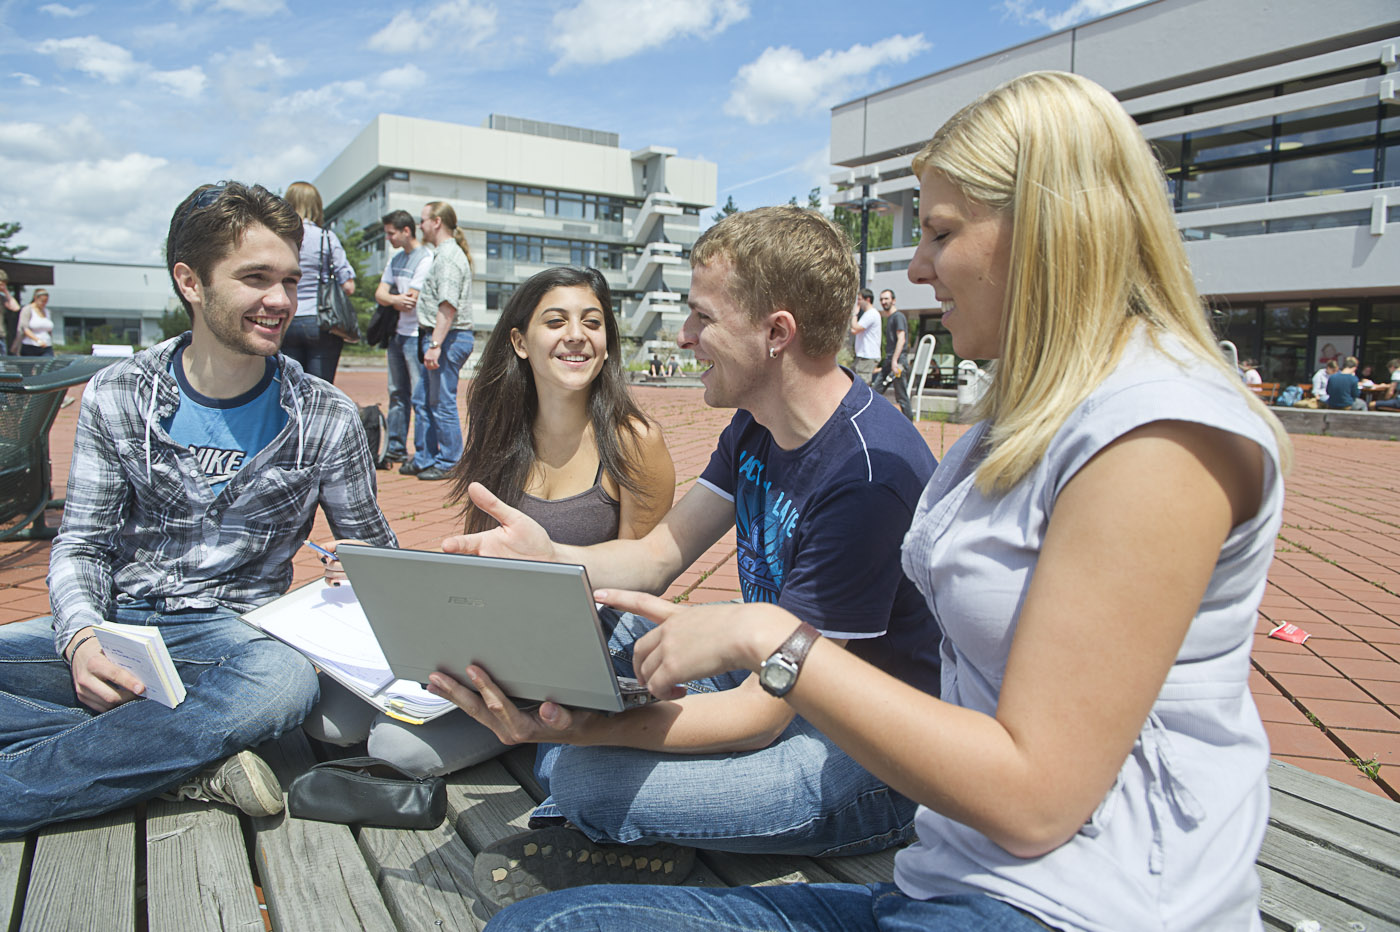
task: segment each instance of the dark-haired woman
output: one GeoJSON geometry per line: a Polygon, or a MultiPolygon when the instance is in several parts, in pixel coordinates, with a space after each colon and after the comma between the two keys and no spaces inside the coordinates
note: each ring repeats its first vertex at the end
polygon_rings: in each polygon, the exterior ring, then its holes
{"type": "Polygon", "coordinates": [[[494,527],[495,521],[471,506],[465,488],[476,480],[497,491],[500,498],[540,522],[557,542],[581,545],[645,535],[671,507],[674,490],[674,467],[659,428],[647,419],[629,396],[620,362],[619,335],[606,279],[595,269],[554,268],[535,275],[516,289],[487,345],[467,400],[467,434],[463,456],[452,471],[452,499],[464,503],[462,513],[469,533],[494,527]]]}
{"type": "MultiPolygon", "coordinates": [[[[659,428],[646,418],[630,397],[620,365],[619,333],[606,280],[594,269],[554,268],[537,274],[517,288],[489,339],[469,394],[465,452],[451,472],[453,501],[466,501],[465,489],[471,481],[481,481],[544,526],[556,541],[581,545],[646,535],[671,507],[675,484],[674,466],[659,428]]],[[[369,753],[418,775],[443,775],[495,756],[505,749],[491,732],[458,710],[423,725],[406,725],[382,713],[323,676],[321,699],[304,723],[309,734],[328,743],[347,745],[367,740],[369,753]]],[[[488,528],[496,522],[467,504],[462,511],[469,532],[488,528]]]]}

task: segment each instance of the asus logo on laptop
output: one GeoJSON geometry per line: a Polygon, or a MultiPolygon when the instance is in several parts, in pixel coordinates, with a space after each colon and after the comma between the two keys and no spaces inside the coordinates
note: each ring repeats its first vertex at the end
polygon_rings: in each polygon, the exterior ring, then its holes
{"type": "Polygon", "coordinates": [[[448,603],[455,605],[465,605],[473,607],[485,607],[485,601],[464,596],[454,596],[448,595],[448,603]]]}

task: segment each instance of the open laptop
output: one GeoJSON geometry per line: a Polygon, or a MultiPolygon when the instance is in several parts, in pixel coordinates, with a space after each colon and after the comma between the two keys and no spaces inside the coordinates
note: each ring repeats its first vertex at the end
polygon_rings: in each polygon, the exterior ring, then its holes
{"type": "Polygon", "coordinates": [[[510,697],[554,703],[615,713],[653,699],[638,682],[615,674],[584,566],[343,544],[336,551],[393,673],[399,678],[426,684],[430,672],[443,671],[461,680],[468,664],[480,665],[510,697]]]}

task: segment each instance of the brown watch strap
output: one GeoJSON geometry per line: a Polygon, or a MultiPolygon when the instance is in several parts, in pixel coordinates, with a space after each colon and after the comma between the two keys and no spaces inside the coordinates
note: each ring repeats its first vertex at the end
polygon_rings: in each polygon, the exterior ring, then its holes
{"type": "Polygon", "coordinates": [[[820,633],[809,623],[801,622],[798,627],[788,638],[778,650],[782,654],[800,670],[802,664],[815,641],[820,637],[820,633]]]}

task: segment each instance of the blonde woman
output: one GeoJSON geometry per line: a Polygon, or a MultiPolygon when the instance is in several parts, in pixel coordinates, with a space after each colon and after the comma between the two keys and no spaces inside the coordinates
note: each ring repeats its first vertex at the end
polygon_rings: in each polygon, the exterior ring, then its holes
{"type": "Polygon", "coordinates": [[[289,185],[284,197],[303,220],[304,229],[300,252],[301,277],[298,283],[296,313],[283,340],[282,353],[300,363],[307,373],[333,383],[344,342],[340,337],[320,329],[317,313],[318,284],[328,264],[336,284],[349,296],[355,291],[354,271],[347,259],[342,245],[335,233],[322,227],[324,221],[322,200],[318,190],[308,182],[298,181],[289,185]]]}
{"type": "Polygon", "coordinates": [[[32,301],[21,309],[18,321],[18,356],[54,356],[53,342],[54,322],[46,309],[49,298],[48,292],[41,288],[35,291],[32,301]]]}
{"type": "MultiPolygon", "coordinates": [[[[1280,517],[1288,444],[1277,423],[1221,358],[1195,291],[1157,166],[1135,123],[1104,89],[1076,75],[1036,72],[998,87],[953,117],[916,158],[922,234],[908,277],[933,288],[959,356],[998,360],[979,421],[936,467],[905,540],[902,563],[944,627],[942,697],[920,693],[820,638],[802,660],[783,700],[891,786],[920,802],[916,843],[896,856],[894,883],[711,890],[590,886],[523,901],[496,916],[489,929],[715,929],[887,930],[898,929],[1260,929],[1255,861],[1268,818],[1267,741],[1247,685],[1252,632],[1280,517]]],[[[650,596],[612,590],[596,597],[617,607],[667,619],[636,646],[636,670],[657,696],[690,679],[724,670],[750,670],[762,676],[800,620],[773,605],[680,607],[650,596]]]]}

